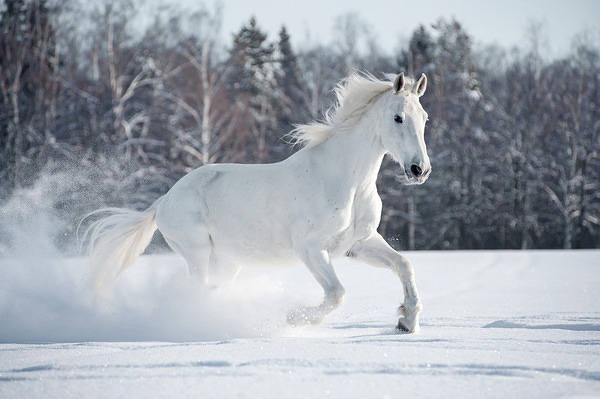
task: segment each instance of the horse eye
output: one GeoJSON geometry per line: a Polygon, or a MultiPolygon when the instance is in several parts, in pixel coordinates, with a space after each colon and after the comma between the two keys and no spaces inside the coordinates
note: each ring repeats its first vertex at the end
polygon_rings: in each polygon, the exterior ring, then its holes
{"type": "Polygon", "coordinates": [[[394,119],[395,122],[398,123],[403,123],[403,118],[399,114],[395,114],[394,119]]]}

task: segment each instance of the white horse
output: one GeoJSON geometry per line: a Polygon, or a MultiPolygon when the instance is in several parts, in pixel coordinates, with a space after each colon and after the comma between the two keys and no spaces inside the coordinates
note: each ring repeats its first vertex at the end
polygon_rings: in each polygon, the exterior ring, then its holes
{"type": "Polygon", "coordinates": [[[388,268],[398,275],[403,286],[404,302],[399,309],[398,329],[412,332],[418,330],[421,305],[415,284],[413,268],[409,261],[389,246],[377,231],[383,206],[376,187],[376,180],[384,155],[389,153],[399,164],[407,184],[421,184],[428,178],[431,169],[424,139],[424,130],[427,116],[418,99],[426,90],[427,80],[424,74],[415,82],[400,74],[385,82],[368,75],[354,73],[338,84],[335,90],[337,101],[321,122],[298,126],[290,135],[304,147],[284,161],[271,164],[213,164],[202,166],[183,177],[148,209],[142,212],[115,208],[102,209],[92,213],[109,212],[107,216],[93,223],[85,233],[89,240],[90,263],[95,290],[101,291],[141,254],[158,228],[171,248],[184,257],[192,274],[205,284],[214,284],[214,276],[233,278],[242,265],[289,264],[304,264],[324,290],[324,300],[319,306],[299,308],[287,316],[291,324],[320,322],[324,316],[340,305],[345,291],[333,268],[332,259],[349,256],[373,266],[388,268]]]}

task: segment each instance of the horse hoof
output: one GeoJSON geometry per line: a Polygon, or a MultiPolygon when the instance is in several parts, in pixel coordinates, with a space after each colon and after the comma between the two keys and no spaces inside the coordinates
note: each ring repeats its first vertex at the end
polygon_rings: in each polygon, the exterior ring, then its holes
{"type": "Polygon", "coordinates": [[[418,332],[419,328],[418,322],[416,320],[411,323],[405,318],[400,318],[396,327],[398,330],[403,332],[410,333],[414,333],[418,332]]]}
{"type": "Polygon", "coordinates": [[[298,326],[309,324],[307,319],[298,314],[294,312],[290,312],[287,316],[286,320],[288,324],[295,327],[298,326]]]}
{"type": "Polygon", "coordinates": [[[307,309],[302,308],[297,310],[291,311],[287,316],[287,321],[289,325],[295,326],[299,326],[313,324],[318,324],[321,322],[322,318],[309,308],[307,309]]]}

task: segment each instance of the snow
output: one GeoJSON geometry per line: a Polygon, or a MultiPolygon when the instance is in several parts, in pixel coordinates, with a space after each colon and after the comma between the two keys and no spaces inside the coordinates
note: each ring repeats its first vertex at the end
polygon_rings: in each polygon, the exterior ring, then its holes
{"type": "Polygon", "coordinates": [[[293,328],[285,324],[286,312],[295,306],[319,303],[321,291],[305,268],[271,269],[244,269],[233,285],[202,293],[188,277],[183,261],[175,255],[146,255],[123,274],[107,298],[95,299],[89,292],[82,259],[42,258],[36,255],[0,260],[0,398],[159,397],[374,397],[447,398],[514,397],[583,398],[600,396],[600,251],[406,252],[415,266],[417,283],[424,306],[419,334],[400,334],[393,329],[402,290],[393,274],[348,260],[336,262],[336,270],[346,289],[345,303],[320,325],[293,328]]]}

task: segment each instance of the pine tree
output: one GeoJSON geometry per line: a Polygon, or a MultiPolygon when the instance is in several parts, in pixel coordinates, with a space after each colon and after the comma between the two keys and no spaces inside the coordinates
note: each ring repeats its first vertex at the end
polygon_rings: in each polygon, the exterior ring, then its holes
{"type": "Polygon", "coordinates": [[[235,35],[230,57],[231,61],[230,77],[229,82],[232,89],[237,92],[244,92],[256,95],[260,94],[265,89],[265,85],[273,80],[272,62],[272,58],[274,51],[274,46],[266,41],[267,35],[261,31],[257,24],[255,17],[251,17],[248,24],[241,27],[240,31],[235,35]]]}
{"type": "Polygon", "coordinates": [[[279,40],[277,48],[277,59],[279,66],[278,82],[282,89],[285,95],[289,98],[292,103],[297,105],[301,103],[302,95],[301,91],[297,58],[292,48],[290,41],[290,37],[284,25],[282,27],[279,33],[279,40]]]}
{"type": "MultiPolygon", "coordinates": [[[[300,81],[300,72],[296,55],[292,48],[290,41],[290,37],[284,25],[279,31],[279,40],[277,44],[275,56],[276,62],[276,71],[277,89],[275,92],[278,97],[276,103],[277,107],[278,129],[283,134],[289,132],[295,123],[299,123],[310,119],[310,112],[308,108],[305,94],[300,81]]],[[[281,140],[277,140],[274,144],[277,149],[278,156],[282,157],[289,154],[290,148],[281,140]]]]}
{"type": "Polygon", "coordinates": [[[403,59],[399,60],[399,64],[405,66],[409,75],[415,76],[420,73],[428,73],[433,67],[432,63],[434,59],[435,44],[431,35],[427,29],[423,25],[419,25],[412,35],[406,52],[403,52],[403,59]]]}
{"type": "Polygon", "coordinates": [[[238,106],[246,110],[246,129],[238,132],[240,145],[253,147],[249,152],[253,155],[247,161],[268,161],[270,149],[267,144],[271,135],[276,135],[277,125],[275,109],[276,90],[277,86],[275,68],[273,57],[275,46],[267,41],[267,36],[257,25],[256,20],[253,16],[247,25],[244,25],[234,37],[233,47],[230,56],[230,63],[231,67],[227,80],[230,91],[237,99],[238,106]]]}

